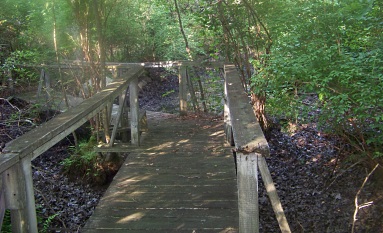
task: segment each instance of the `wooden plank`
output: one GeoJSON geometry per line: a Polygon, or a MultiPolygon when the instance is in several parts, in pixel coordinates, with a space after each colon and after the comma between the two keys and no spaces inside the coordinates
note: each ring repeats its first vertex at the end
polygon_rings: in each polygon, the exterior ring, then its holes
{"type": "Polygon", "coordinates": [[[12,153],[4,153],[6,154],[1,154],[0,159],[0,174],[7,170],[11,167],[15,165],[15,164],[19,162],[19,158],[18,154],[12,153]]]}
{"type": "Polygon", "coordinates": [[[139,146],[140,144],[140,140],[139,119],[139,113],[138,92],[138,80],[139,79],[136,78],[132,79],[129,85],[130,95],[130,100],[131,126],[131,144],[139,146]]]}
{"type": "Polygon", "coordinates": [[[257,170],[258,156],[255,154],[249,154],[237,153],[237,175],[238,197],[239,221],[239,231],[242,233],[259,233],[259,220],[258,197],[258,174],[257,170]]]}
{"type": "Polygon", "coordinates": [[[10,210],[11,214],[12,224],[12,232],[19,233],[28,232],[29,228],[27,214],[25,210],[26,197],[25,194],[26,193],[25,186],[25,181],[23,178],[21,167],[18,163],[10,168],[2,174],[3,184],[5,188],[4,191],[4,196],[5,200],[6,208],[10,210]]]}
{"type": "Polygon", "coordinates": [[[290,233],[291,231],[281,203],[277,193],[277,190],[274,184],[269,170],[266,162],[265,158],[261,157],[259,157],[258,166],[267,192],[272,205],[273,210],[276,216],[280,229],[282,233],[290,233]]]}
{"type": "Polygon", "coordinates": [[[36,208],[34,196],[34,189],[32,175],[31,161],[29,157],[24,157],[20,163],[22,172],[23,180],[25,180],[25,196],[26,200],[24,209],[27,220],[28,230],[28,232],[33,233],[38,233],[37,225],[37,221],[36,208]]]}
{"type": "Polygon", "coordinates": [[[230,144],[228,145],[235,146],[234,141],[232,129],[232,125],[230,115],[230,109],[228,105],[227,94],[228,96],[227,85],[224,85],[224,94],[225,98],[224,103],[224,130],[226,138],[226,141],[230,144]]]}
{"type": "Polygon", "coordinates": [[[117,113],[116,119],[114,123],[112,132],[111,137],[111,139],[109,143],[109,146],[113,146],[113,144],[114,144],[117,132],[117,130],[121,121],[121,115],[122,115],[125,103],[126,90],[124,90],[121,94],[119,98],[120,98],[120,102],[117,113]]]}
{"type": "MultiPolygon", "coordinates": [[[[210,145],[201,145],[201,148],[195,146],[191,144],[177,143],[170,144],[166,145],[158,145],[158,143],[153,143],[149,144],[144,142],[145,146],[153,148],[144,151],[140,151],[140,153],[145,153],[150,154],[153,149],[156,149],[156,151],[167,152],[172,152],[178,155],[187,155],[187,152],[189,152],[189,155],[193,153],[198,153],[209,152],[209,156],[221,154],[225,152],[231,155],[231,151],[226,148],[222,148],[222,142],[211,142],[210,145]]],[[[101,152],[113,152],[113,150],[120,152],[132,153],[140,150],[135,146],[128,143],[115,143],[112,149],[108,145],[102,144],[98,145],[95,148],[96,151],[101,152]]],[[[205,144],[207,142],[200,141],[195,143],[205,144]]]]}
{"type": "Polygon", "coordinates": [[[0,228],[1,228],[3,224],[3,220],[5,215],[6,208],[5,203],[4,191],[3,190],[4,188],[2,182],[3,184],[2,179],[2,177],[0,177],[0,228]]]}
{"type": "Polygon", "coordinates": [[[261,128],[256,119],[248,98],[241,84],[238,73],[234,65],[225,65],[225,83],[227,90],[227,100],[230,111],[230,117],[232,126],[235,145],[237,151],[243,153],[257,153],[268,158],[269,154],[269,147],[261,128]]]}
{"type": "Polygon", "coordinates": [[[186,66],[181,66],[179,69],[178,79],[179,81],[179,101],[180,111],[180,115],[183,116],[187,115],[187,87],[186,66]]]}
{"type": "MultiPolygon", "coordinates": [[[[228,233],[235,233],[239,232],[235,229],[228,227],[230,228],[220,229],[217,228],[213,229],[198,229],[198,233],[209,233],[213,232],[228,233]]],[[[111,229],[101,228],[99,229],[91,229],[91,232],[94,233],[112,233],[117,232],[115,233],[124,232],[124,233],[128,230],[123,228],[119,229],[113,228],[111,229]]],[[[175,232],[182,233],[193,233],[193,231],[196,232],[195,229],[179,229],[175,232]]],[[[129,229],[129,233],[148,233],[149,231],[145,229],[143,230],[141,230],[129,229]]]]}
{"type": "Polygon", "coordinates": [[[201,217],[224,218],[228,218],[234,214],[237,214],[231,209],[215,209],[209,210],[198,208],[190,210],[184,209],[169,209],[171,208],[165,209],[138,209],[112,208],[108,208],[109,214],[115,218],[119,218],[129,216],[129,221],[138,221],[144,218],[175,219],[181,216],[190,218],[198,216],[201,217]]]}
{"type": "Polygon", "coordinates": [[[237,233],[238,221],[237,191],[234,161],[230,150],[223,149],[224,136],[221,123],[204,122],[188,120],[183,122],[173,117],[159,121],[157,125],[149,123],[151,130],[145,136],[141,147],[132,149],[96,209],[93,215],[84,227],[83,232],[97,232],[97,229],[108,230],[116,230],[123,229],[127,232],[132,232],[144,230],[151,232],[181,232],[185,230],[192,232],[219,232],[231,229],[237,233]],[[218,140],[208,140],[212,137],[218,140]]]}
{"type": "MultiPolygon", "coordinates": [[[[167,193],[156,193],[156,197],[171,197],[176,200],[162,199],[156,201],[148,200],[144,200],[126,197],[121,197],[117,192],[118,196],[116,199],[108,199],[110,204],[104,203],[100,203],[98,209],[103,208],[103,212],[109,214],[109,207],[120,208],[122,213],[126,210],[128,212],[133,209],[149,209],[156,210],[154,209],[183,210],[190,210],[190,211],[198,209],[212,210],[215,209],[224,211],[229,210],[236,214],[231,215],[232,218],[237,221],[237,210],[236,212],[237,202],[234,200],[213,200],[207,200],[195,199],[197,198],[187,200],[181,199],[177,196],[171,195],[167,195],[167,193]]],[[[96,213],[91,217],[104,217],[101,215],[96,213]]]]}
{"type": "Polygon", "coordinates": [[[190,230],[190,232],[201,229],[210,230],[213,232],[227,228],[234,228],[236,223],[228,222],[228,218],[218,218],[214,216],[208,217],[200,217],[200,216],[181,218],[144,218],[146,217],[139,218],[140,221],[134,220],[134,216],[139,217],[140,213],[139,212],[129,216],[124,217],[126,218],[117,218],[109,217],[109,221],[106,223],[101,219],[94,218],[90,220],[92,222],[93,228],[111,229],[115,228],[119,229],[122,228],[128,230],[147,230],[150,232],[166,232],[177,231],[181,229],[186,230],[190,230]],[[221,223],[219,224],[227,227],[218,227],[216,223],[221,223]],[[144,221],[148,219],[150,222],[149,224],[148,221],[144,221]]]}

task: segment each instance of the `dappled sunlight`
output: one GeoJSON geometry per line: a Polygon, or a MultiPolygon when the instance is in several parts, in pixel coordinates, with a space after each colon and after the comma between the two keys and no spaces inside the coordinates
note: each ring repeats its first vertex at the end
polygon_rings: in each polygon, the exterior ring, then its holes
{"type": "Polygon", "coordinates": [[[191,140],[189,139],[183,139],[185,140],[181,140],[176,143],[176,145],[179,145],[187,143],[191,140]]]}
{"type": "Polygon", "coordinates": [[[156,146],[150,147],[149,150],[159,150],[171,147],[174,145],[174,142],[170,141],[171,142],[166,142],[156,146]]]}
{"type": "Polygon", "coordinates": [[[225,134],[224,130],[220,130],[222,131],[218,131],[211,134],[208,136],[215,137],[224,136],[225,134]]]}
{"type": "Polygon", "coordinates": [[[272,183],[265,186],[265,187],[268,193],[274,192],[278,192],[277,191],[275,187],[274,183],[272,183]]]}
{"type": "Polygon", "coordinates": [[[141,212],[137,212],[137,213],[132,214],[123,218],[116,222],[119,224],[128,223],[128,222],[140,220],[141,218],[145,216],[145,214],[141,212]]]}
{"type": "Polygon", "coordinates": [[[135,148],[127,158],[123,167],[124,171],[117,174],[108,193],[100,204],[103,209],[101,215],[106,216],[111,213],[115,221],[116,227],[134,229],[144,226],[151,230],[158,229],[162,232],[166,229],[180,230],[195,229],[213,229],[217,232],[236,232],[231,227],[237,225],[237,201],[235,167],[231,151],[223,146],[224,130],[215,126],[219,123],[208,122],[204,124],[174,119],[172,121],[160,123],[152,126],[155,130],[149,130],[142,143],[141,148],[135,148]]]}
{"type": "Polygon", "coordinates": [[[146,180],[150,180],[153,175],[146,175],[142,176],[137,176],[130,178],[122,180],[120,180],[117,186],[119,187],[126,186],[134,184],[138,182],[142,182],[146,180]]]}
{"type": "Polygon", "coordinates": [[[230,228],[227,228],[219,232],[220,233],[236,233],[239,231],[237,229],[233,227],[228,227],[230,228]]]}

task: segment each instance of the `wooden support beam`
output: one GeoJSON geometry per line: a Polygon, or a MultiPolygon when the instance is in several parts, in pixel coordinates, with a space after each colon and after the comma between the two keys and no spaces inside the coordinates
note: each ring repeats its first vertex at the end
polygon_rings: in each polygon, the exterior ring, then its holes
{"type": "Polygon", "coordinates": [[[27,232],[34,233],[38,233],[37,226],[37,221],[35,208],[35,204],[33,192],[33,187],[31,170],[30,166],[30,159],[24,159],[24,160],[5,171],[2,176],[4,186],[6,187],[4,190],[4,197],[6,209],[10,209],[11,213],[12,228],[12,232],[19,233],[27,232]]]}
{"type": "Polygon", "coordinates": [[[132,79],[129,86],[130,94],[130,103],[131,123],[131,144],[139,146],[140,142],[139,121],[139,113],[138,92],[138,80],[139,79],[136,78],[132,79]]]}
{"type": "MultiPolygon", "coordinates": [[[[128,120],[128,108],[124,105],[126,105],[126,100],[127,90],[126,90],[124,99],[120,98],[119,99],[119,105],[123,105],[124,106],[123,108],[121,122],[120,126],[122,126],[119,129],[127,128],[129,123],[128,120]]],[[[122,135],[122,142],[128,142],[129,135],[127,130],[123,131],[121,131],[122,135]]],[[[117,129],[117,133],[119,132],[117,129]]]]}
{"type": "Polygon", "coordinates": [[[25,182],[25,195],[26,200],[25,209],[27,219],[28,227],[28,232],[33,233],[38,233],[37,224],[36,206],[35,204],[34,191],[32,175],[31,160],[31,156],[29,156],[22,159],[20,164],[21,166],[22,173],[23,179],[25,182]]]}
{"type": "Polygon", "coordinates": [[[2,177],[0,177],[0,227],[2,226],[5,213],[6,208],[5,203],[4,190],[3,190],[4,188],[2,184],[3,183],[2,181],[2,177]]]}
{"type": "Polygon", "coordinates": [[[180,115],[183,116],[187,115],[187,77],[186,66],[180,66],[179,68],[179,72],[178,76],[179,80],[179,98],[180,104],[179,102],[180,108],[180,115]]]}
{"type": "Polygon", "coordinates": [[[239,216],[239,233],[259,233],[259,218],[258,195],[258,176],[257,167],[258,155],[252,153],[250,154],[236,153],[237,173],[238,200],[239,216]]]}
{"type": "Polygon", "coordinates": [[[117,130],[120,124],[121,118],[123,112],[125,100],[126,92],[126,90],[125,89],[119,97],[120,101],[119,103],[119,107],[117,113],[117,114],[113,127],[111,138],[109,145],[110,146],[112,147],[114,142],[115,142],[115,138],[117,133],[117,130]]]}
{"type": "Polygon", "coordinates": [[[274,184],[269,170],[266,161],[264,157],[260,156],[259,155],[258,165],[261,175],[263,181],[272,206],[274,212],[276,216],[280,229],[282,233],[290,233],[291,231],[281,203],[277,193],[277,190],[274,184]]]}
{"type": "Polygon", "coordinates": [[[226,140],[231,146],[235,146],[234,141],[232,129],[230,114],[230,109],[228,105],[227,94],[227,87],[228,86],[224,85],[224,98],[225,96],[224,103],[224,130],[226,138],[226,140]]]}

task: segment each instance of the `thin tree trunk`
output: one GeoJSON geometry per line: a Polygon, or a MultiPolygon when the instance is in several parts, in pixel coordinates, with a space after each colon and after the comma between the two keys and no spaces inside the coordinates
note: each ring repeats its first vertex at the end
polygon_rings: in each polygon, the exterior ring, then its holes
{"type": "Polygon", "coordinates": [[[178,19],[179,24],[181,33],[184,39],[186,50],[186,51],[188,54],[190,60],[192,59],[191,52],[190,50],[188,41],[185,33],[184,30],[182,22],[180,13],[178,4],[177,0],[174,0],[174,2],[178,19]]]}
{"type": "Polygon", "coordinates": [[[195,93],[194,87],[191,79],[187,71],[187,67],[186,70],[186,76],[188,84],[189,90],[191,97],[193,108],[195,112],[199,112],[199,108],[197,100],[195,93]]]}
{"type": "Polygon", "coordinates": [[[203,110],[206,114],[207,110],[206,101],[203,87],[200,75],[198,74],[198,70],[194,69],[195,72],[194,72],[196,76],[198,85],[199,87],[201,98],[202,105],[203,109],[203,110]]]}
{"type": "MultiPolygon", "coordinates": [[[[106,50],[104,40],[105,42],[103,29],[104,29],[102,21],[103,16],[105,12],[103,8],[103,0],[93,0],[93,8],[95,17],[96,27],[98,39],[99,59],[100,59],[99,74],[98,78],[97,83],[101,89],[106,87],[106,74],[105,70],[106,62],[106,50]]],[[[106,143],[109,143],[111,138],[109,130],[109,111],[108,107],[106,107],[102,114],[104,133],[106,143]]]]}
{"type": "MultiPolygon", "coordinates": [[[[61,66],[61,62],[58,49],[57,36],[57,30],[56,17],[55,6],[55,2],[54,0],[52,8],[53,16],[53,37],[55,53],[56,57],[56,61],[58,65],[59,75],[60,84],[62,92],[65,102],[67,109],[71,108],[70,107],[63,82],[61,66]]],[[[78,138],[74,130],[72,133],[72,137],[73,136],[76,149],[78,149],[79,144],[78,142],[78,138]]]]}

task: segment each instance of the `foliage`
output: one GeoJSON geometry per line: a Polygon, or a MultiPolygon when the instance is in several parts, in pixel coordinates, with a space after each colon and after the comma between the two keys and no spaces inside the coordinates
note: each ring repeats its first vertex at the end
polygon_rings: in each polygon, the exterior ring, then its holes
{"type": "Polygon", "coordinates": [[[2,65],[0,65],[0,72],[4,74],[8,74],[10,72],[12,75],[13,82],[18,83],[23,86],[24,85],[29,85],[33,82],[35,82],[38,80],[38,76],[31,70],[23,67],[20,65],[27,64],[34,64],[38,61],[39,55],[36,51],[22,50],[17,50],[19,51],[12,52],[2,65]]]}
{"type": "MultiPolygon", "coordinates": [[[[310,111],[320,110],[319,122],[323,129],[341,135],[359,151],[372,157],[381,157],[382,150],[383,104],[380,97],[383,83],[383,28],[382,1],[374,0],[294,0],[284,1],[232,0],[218,1],[206,0],[194,1],[178,0],[179,11],[193,60],[200,61],[225,60],[236,64],[243,76],[242,81],[262,109],[265,99],[267,106],[266,111],[289,119],[310,121],[310,111]],[[312,105],[305,102],[309,95],[317,95],[318,101],[312,105]]],[[[148,61],[188,59],[183,38],[180,32],[174,2],[162,0],[127,1],[103,0],[98,1],[86,0],[55,1],[51,0],[4,0],[0,12],[0,43],[8,44],[12,54],[0,54],[8,57],[1,68],[3,72],[10,69],[19,75],[18,81],[26,85],[37,78],[28,69],[16,68],[15,63],[40,61],[44,59],[48,63],[55,60],[54,40],[58,41],[58,56],[71,60],[87,61],[99,64],[106,60],[113,61],[148,61]]],[[[98,78],[104,75],[100,65],[94,65],[83,72],[87,79],[92,78],[94,86],[100,83],[98,78]]],[[[205,101],[211,101],[214,109],[218,99],[207,91],[205,101]]],[[[214,88],[217,82],[212,81],[205,89],[214,88]]]]}
{"type": "Polygon", "coordinates": [[[49,232],[49,228],[53,220],[58,216],[59,216],[59,213],[55,213],[57,214],[54,214],[48,217],[43,224],[43,227],[41,231],[39,232],[44,233],[45,233],[49,232]]]}
{"type": "Polygon", "coordinates": [[[224,91],[223,88],[224,82],[218,70],[210,69],[199,69],[195,67],[194,68],[193,72],[190,72],[192,76],[192,80],[196,81],[196,75],[201,79],[203,86],[204,99],[202,99],[201,91],[197,92],[199,99],[199,103],[205,103],[208,112],[217,114],[221,113],[223,110],[222,100],[224,95],[224,91]]]}
{"type": "MultiPolygon", "coordinates": [[[[11,219],[11,215],[10,210],[6,210],[5,213],[3,221],[3,224],[0,230],[1,230],[2,233],[11,233],[12,231],[11,219]]],[[[59,215],[57,213],[49,217],[43,223],[43,220],[39,217],[37,217],[39,223],[42,223],[43,227],[43,228],[40,233],[44,233],[48,232],[48,229],[53,219],[59,215]]],[[[39,210],[36,211],[39,212],[39,210]]]]}
{"type": "Polygon", "coordinates": [[[307,98],[307,94],[314,93],[318,95],[317,107],[321,109],[319,121],[321,127],[325,130],[342,136],[360,153],[371,157],[375,154],[380,154],[382,150],[383,135],[382,134],[383,104],[381,97],[383,69],[382,41],[383,29],[382,3],[378,1],[291,1],[285,4],[289,10],[286,14],[277,15],[274,22],[270,18],[270,24],[274,24],[272,33],[278,37],[273,47],[271,55],[262,57],[268,61],[267,66],[260,66],[259,61],[252,61],[258,72],[253,76],[252,81],[255,88],[266,91],[268,95],[268,110],[273,113],[283,114],[283,117],[298,117],[303,120],[310,120],[307,113],[312,107],[304,104],[303,100],[307,98]]]}
{"type": "Polygon", "coordinates": [[[105,179],[103,171],[102,163],[102,159],[99,154],[94,151],[94,148],[97,144],[96,138],[93,136],[87,141],[79,143],[78,148],[72,148],[72,152],[69,158],[64,159],[62,163],[64,172],[74,178],[85,180],[92,184],[102,183],[105,179]]]}
{"type": "Polygon", "coordinates": [[[6,209],[3,221],[3,224],[0,230],[1,232],[6,233],[10,233],[12,232],[10,211],[6,209]]]}

